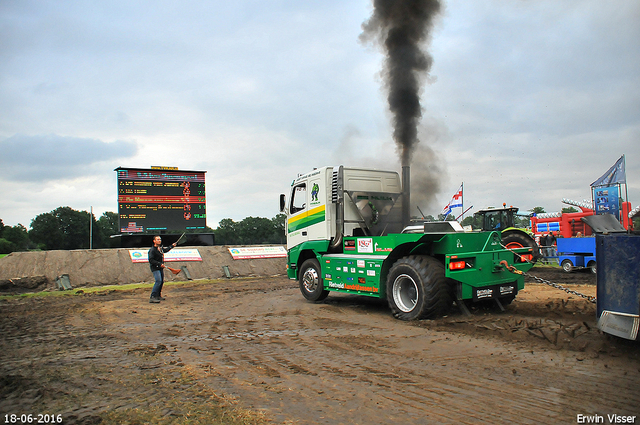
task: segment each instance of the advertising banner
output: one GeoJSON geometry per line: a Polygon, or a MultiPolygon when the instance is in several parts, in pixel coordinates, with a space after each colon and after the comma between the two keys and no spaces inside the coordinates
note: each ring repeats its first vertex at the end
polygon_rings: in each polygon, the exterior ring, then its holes
{"type": "Polygon", "coordinates": [[[608,213],[614,215],[618,220],[620,215],[619,210],[619,186],[610,186],[608,187],[599,187],[593,188],[596,208],[596,214],[601,214],[608,213]]]}
{"type": "Polygon", "coordinates": [[[282,246],[268,246],[264,247],[238,247],[228,248],[229,251],[234,260],[243,259],[273,258],[287,257],[286,249],[282,246]]]}
{"type": "MultiPolygon", "coordinates": [[[[164,258],[165,262],[197,261],[203,261],[198,250],[198,249],[179,248],[175,248],[164,254],[164,258]]],[[[148,262],[148,249],[133,249],[128,251],[133,263],[144,263],[148,262]]]]}

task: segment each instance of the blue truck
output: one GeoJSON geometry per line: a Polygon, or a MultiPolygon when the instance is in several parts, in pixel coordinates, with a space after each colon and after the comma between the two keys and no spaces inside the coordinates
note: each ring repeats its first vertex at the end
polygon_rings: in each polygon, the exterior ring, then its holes
{"type": "Polygon", "coordinates": [[[557,238],[557,243],[558,261],[565,272],[570,272],[576,270],[588,268],[595,274],[596,272],[596,241],[595,237],[577,237],[573,238],[557,238]]]}

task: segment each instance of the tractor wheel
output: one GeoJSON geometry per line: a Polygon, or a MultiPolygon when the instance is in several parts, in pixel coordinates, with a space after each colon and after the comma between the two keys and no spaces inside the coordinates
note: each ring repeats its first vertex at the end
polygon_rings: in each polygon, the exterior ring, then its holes
{"type": "Polygon", "coordinates": [[[536,262],[541,256],[539,248],[534,239],[527,234],[521,231],[507,231],[502,234],[502,243],[505,247],[509,249],[524,248],[532,248],[533,259],[532,262],[536,262]]]}
{"type": "Polygon", "coordinates": [[[314,257],[303,262],[299,274],[299,286],[302,294],[308,301],[322,301],[328,296],[329,291],[324,290],[322,277],[321,276],[321,269],[319,263],[314,257]]]}
{"type": "Polygon", "coordinates": [[[597,269],[596,262],[594,261],[589,261],[589,262],[587,266],[593,274],[597,274],[597,269]]]}
{"type": "Polygon", "coordinates": [[[413,320],[427,318],[434,318],[446,314],[452,304],[452,289],[446,277],[443,264],[434,258],[426,256],[410,256],[400,259],[392,266],[387,277],[386,290],[388,301],[393,314],[397,318],[403,320],[413,320]]]}
{"type": "Polygon", "coordinates": [[[566,272],[570,272],[573,271],[574,265],[573,267],[573,263],[568,259],[566,259],[562,261],[561,265],[562,269],[566,272]]]}

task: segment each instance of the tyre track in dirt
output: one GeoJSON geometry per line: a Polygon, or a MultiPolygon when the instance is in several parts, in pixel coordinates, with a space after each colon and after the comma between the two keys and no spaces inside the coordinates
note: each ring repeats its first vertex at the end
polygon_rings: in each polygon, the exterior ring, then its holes
{"type": "MultiPolygon", "coordinates": [[[[292,341],[282,332],[275,351],[268,348],[273,344],[230,344],[225,363],[235,366],[232,374],[220,374],[228,381],[262,383],[271,389],[286,384],[293,394],[288,397],[277,396],[285,405],[290,406],[300,403],[299,397],[306,399],[303,404],[307,409],[310,404],[324,413],[316,423],[388,423],[397,417],[417,417],[414,421],[404,418],[406,423],[422,423],[427,418],[462,423],[492,422],[494,413],[499,410],[502,420],[514,423],[539,423],[541,417],[558,420],[567,418],[569,406],[577,410],[590,411],[593,407],[591,400],[599,396],[603,406],[615,406],[617,402],[630,407],[638,395],[637,391],[629,393],[629,398],[621,400],[617,395],[608,399],[595,392],[572,397],[569,386],[575,386],[575,372],[562,365],[555,368],[555,379],[550,383],[546,362],[536,366],[535,355],[519,354],[492,360],[489,347],[470,346],[460,339],[448,337],[440,340],[419,341],[411,352],[407,348],[382,354],[378,348],[372,349],[361,343],[363,329],[346,332],[340,328],[325,329],[331,336],[316,335],[312,340],[297,337],[292,341]],[[355,418],[348,419],[348,405],[357,394],[364,406],[384,408],[382,412],[362,412],[355,418]],[[351,344],[339,346],[331,340],[336,336],[350,338],[351,344]],[[467,349],[465,354],[453,356],[439,352],[452,350],[450,345],[456,345],[455,350],[467,349]],[[522,370],[523,359],[528,357],[531,365],[522,370]],[[404,364],[398,366],[398,356],[405,357],[404,364]],[[322,407],[333,405],[337,401],[346,401],[328,409],[322,407]],[[517,367],[520,371],[516,377],[512,370],[517,367]],[[270,372],[265,375],[261,373],[261,367],[270,372]],[[535,379],[542,372],[545,378],[535,379]],[[253,367],[244,368],[247,363],[253,367]]],[[[368,336],[372,344],[389,345],[394,337],[393,331],[374,328],[368,336]]],[[[593,387],[614,377],[604,375],[582,378],[582,384],[593,387]]],[[[617,376],[617,384],[632,390],[633,380],[617,376]]],[[[405,330],[402,338],[422,339],[420,334],[411,334],[405,330]]],[[[256,404],[265,394],[259,390],[254,397],[256,404]]],[[[267,322],[264,328],[273,329],[275,324],[267,322]]],[[[241,397],[247,400],[247,391],[241,397]]],[[[305,418],[305,423],[314,423],[305,418]]]]}
{"type": "MultiPolygon", "coordinates": [[[[40,372],[63,367],[68,374],[53,390],[58,392],[51,404],[76,414],[96,414],[113,409],[162,407],[162,400],[173,395],[158,386],[157,370],[176,378],[174,391],[186,393],[190,388],[179,385],[178,375],[187,371],[202,385],[243,406],[263,413],[274,423],[328,424],[447,423],[573,423],[577,414],[637,414],[640,403],[638,346],[612,341],[590,327],[574,339],[581,344],[583,339],[599,340],[592,350],[576,351],[568,344],[553,343],[514,327],[521,322],[536,323],[554,313],[554,323],[539,322],[544,331],[555,323],[578,324],[591,314],[583,304],[567,300],[562,293],[547,293],[543,287],[528,286],[542,297],[523,292],[506,313],[478,311],[471,319],[456,313],[438,321],[404,322],[393,319],[385,303],[362,297],[332,295],[321,304],[306,303],[293,283],[284,278],[223,281],[207,285],[189,285],[167,288],[167,301],[155,306],[146,303],[147,293],[142,291],[20,303],[2,305],[7,314],[0,323],[3,334],[3,371],[35,386],[40,372]],[[78,385],[106,396],[108,401],[94,399],[72,408],[70,385],[78,385]],[[132,374],[141,374],[139,388],[125,390],[119,383],[132,374]]],[[[30,403],[13,399],[15,406],[27,409],[30,403]]],[[[19,396],[17,390],[8,396],[19,396]]]]}
{"type": "Polygon", "coordinates": [[[434,337],[425,342],[423,330],[392,319],[378,306],[361,314],[363,306],[346,297],[334,304],[301,304],[300,309],[293,311],[282,310],[278,315],[265,316],[262,321],[253,316],[241,318],[241,312],[226,324],[226,329],[218,327],[215,331],[221,334],[214,339],[221,342],[223,358],[217,377],[231,393],[242,387],[238,396],[252,403],[254,407],[275,411],[267,406],[284,405],[290,411],[302,403],[301,411],[313,407],[322,414],[315,419],[304,417],[304,423],[385,423],[399,416],[417,417],[414,421],[404,418],[409,423],[423,423],[424,418],[434,417],[462,423],[490,422],[493,414],[500,410],[502,419],[518,423],[539,423],[540,417],[559,419],[594,409],[593,399],[599,396],[604,410],[608,406],[630,407],[638,398],[638,391],[632,389],[634,378],[589,372],[583,373],[582,384],[593,388],[614,378],[619,385],[630,390],[628,397],[620,399],[618,395],[608,398],[598,393],[571,395],[579,368],[562,364],[563,355],[555,355],[557,362],[520,352],[514,347],[509,348],[511,355],[506,358],[484,343],[449,335],[441,339],[434,337]],[[378,408],[383,412],[362,412],[355,418],[348,416],[353,399],[378,408]],[[548,367],[554,369],[554,379],[550,383],[548,367]],[[511,413],[503,411],[505,405],[510,406],[511,413]],[[403,365],[398,364],[398,357],[404,358],[403,365]],[[464,354],[451,355],[453,349],[464,354]],[[345,314],[350,320],[341,320],[345,314]]]}

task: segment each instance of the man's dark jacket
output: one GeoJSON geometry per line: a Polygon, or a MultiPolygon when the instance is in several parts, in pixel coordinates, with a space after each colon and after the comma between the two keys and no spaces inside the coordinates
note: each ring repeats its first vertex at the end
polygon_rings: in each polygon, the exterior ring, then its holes
{"type": "Polygon", "coordinates": [[[148,251],[148,259],[150,266],[151,271],[157,271],[162,270],[161,266],[164,261],[164,253],[170,251],[174,246],[162,247],[158,248],[154,246],[148,251]]]}

